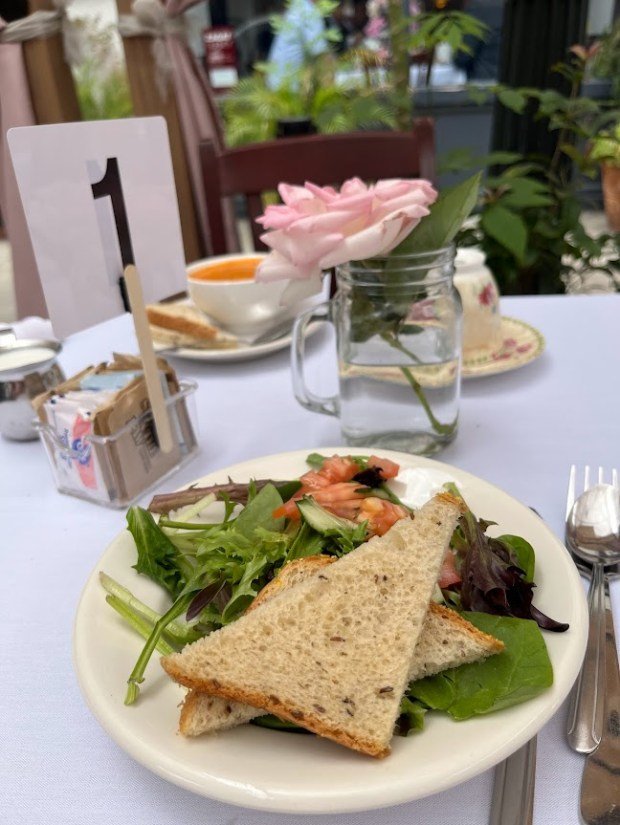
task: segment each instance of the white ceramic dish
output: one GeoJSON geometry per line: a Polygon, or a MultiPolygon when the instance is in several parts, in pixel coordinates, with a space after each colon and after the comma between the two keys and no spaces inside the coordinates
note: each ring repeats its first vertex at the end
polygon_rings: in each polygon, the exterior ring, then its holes
{"type": "Polygon", "coordinates": [[[267,255],[259,253],[235,254],[212,257],[194,262],[187,266],[188,292],[194,304],[216,322],[228,331],[238,336],[257,336],[287,317],[287,313],[294,317],[295,310],[289,306],[283,305],[281,299],[289,281],[257,282],[254,278],[239,280],[212,280],[194,277],[196,273],[201,272],[228,262],[250,260],[263,260],[267,255]]]}
{"type": "MultiPolygon", "coordinates": [[[[288,813],[342,813],[391,806],[442,791],[487,770],[520,747],[546,723],[563,702],[579,670],[586,644],[587,612],[581,581],[566,550],[544,523],[530,509],[492,485],[458,469],[427,459],[381,450],[381,454],[400,462],[408,499],[420,502],[448,479],[454,479],[476,514],[498,521],[498,531],[523,535],[536,548],[536,605],[556,619],[571,623],[565,634],[544,633],[554,669],[554,686],[536,699],[500,712],[458,723],[438,714],[429,714],[425,732],[405,739],[395,737],[392,755],[378,762],[316,737],[288,734],[247,725],[219,735],[188,740],[177,734],[179,704],[184,691],[166,677],[155,655],[149,666],[137,705],[126,707],[123,703],[126,681],[141,647],[140,641],[107,605],[97,577],[101,569],[131,589],[138,597],[160,610],[166,606],[162,590],[132,570],[135,550],[131,536],[124,531],[108,547],[86,585],[75,617],[74,660],[81,689],[92,711],[109,735],[132,757],[162,778],[202,795],[249,808],[288,813]]],[[[217,471],[200,480],[207,483],[255,477],[294,478],[306,469],[306,450],[253,460],[217,471]]],[[[321,452],[347,454],[347,448],[321,448],[321,452]]]]}

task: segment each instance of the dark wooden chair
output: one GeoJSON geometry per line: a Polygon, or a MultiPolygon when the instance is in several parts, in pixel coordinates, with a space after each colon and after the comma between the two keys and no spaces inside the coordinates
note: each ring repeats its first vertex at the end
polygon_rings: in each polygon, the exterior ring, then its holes
{"type": "Polygon", "coordinates": [[[308,180],[319,185],[337,185],[354,175],[370,182],[381,178],[420,177],[435,180],[434,124],[432,120],[424,118],[415,121],[411,132],[364,132],[336,135],[317,135],[289,138],[220,151],[209,141],[201,142],[200,153],[213,255],[235,251],[227,248],[222,207],[223,199],[236,195],[246,196],[255,249],[265,249],[259,237],[263,230],[254,220],[264,211],[262,193],[275,190],[280,181],[301,186],[308,180]]]}

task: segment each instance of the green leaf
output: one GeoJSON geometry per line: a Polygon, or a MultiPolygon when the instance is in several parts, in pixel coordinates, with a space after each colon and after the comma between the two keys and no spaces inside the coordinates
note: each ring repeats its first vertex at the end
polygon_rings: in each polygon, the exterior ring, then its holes
{"type": "Polygon", "coordinates": [[[499,151],[499,150],[490,153],[483,158],[484,164],[488,166],[501,165],[509,165],[517,163],[523,160],[523,155],[519,153],[506,151],[499,151]]]}
{"type": "Polygon", "coordinates": [[[442,192],[439,198],[430,208],[430,214],[421,220],[417,227],[413,231],[392,253],[396,255],[419,253],[442,248],[451,243],[464,222],[475,206],[477,201],[482,174],[480,172],[453,187],[442,192]]]}
{"type": "Polygon", "coordinates": [[[271,715],[263,715],[255,718],[250,721],[250,724],[270,729],[300,734],[311,734],[311,731],[297,726],[289,722],[282,720],[275,716],[271,715]]]}
{"type": "Polygon", "coordinates": [[[134,539],[136,546],[138,558],[134,568],[139,573],[147,576],[152,580],[160,585],[174,598],[181,590],[185,582],[180,563],[182,556],[172,542],[156,523],[151,513],[138,506],[133,506],[128,511],[126,516],[128,528],[134,539]]]}
{"type": "Polygon", "coordinates": [[[441,157],[438,161],[438,172],[441,174],[451,172],[460,171],[471,168],[478,163],[470,148],[458,148],[452,150],[441,157]]]}
{"type": "Polygon", "coordinates": [[[535,553],[531,544],[521,537],[507,534],[497,538],[496,541],[506,545],[516,558],[519,565],[525,574],[525,580],[529,582],[533,582],[535,573],[535,553]]]}
{"type": "Polygon", "coordinates": [[[288,550],[286,560],[287,562],[306,557],[320,554],[323,550],[326,544],[326,539],[310,527],[306,522],[302,522],[294,539],[288,550]]]}
{"type": "Polygon", "coordinates": [[[551,206],[554,202],[551,197],[534,193],[530,194],[514,192],[516,193],[508,193],[501,198],[501,204],[507,207],[516,209],[527,208],[551,206]]]}
{"type": "Polygon", "coordinates": [[[395,730],[396,735],[406,736],[424,729],[424,718],[427,712],[427,708],[421,703],[417,701],[413,701],[404,695],[401,700],[399,716],[396,723],[395,730]]]}
{"type": "Polygon", "coordinates": [[[301,482],[296,480],[275,484],[276,489],[284,503],[289,500],[301,487],[301,482]]]}
{"type": "Polygon", "coordinates": [[[466,87],[468,95],[472,102],[478,105],[485,104],[489,97],[489,92],[485,87],[468,86],[466,87]]]}
{"type": "Polygon", "coordinates": [[[521,114],[524,110],[527,104],[527,98],[520,92],[514,89],[509,89],[505,88],[498,91],[497,96],[499,100],[505,107],[518,114],[521,114]]]}
{"type": "Polygon", "coordinates": [[[314,470],[320,470],[327,457],[323,455],[315,452],[310,454],[306,458],[306,463],[314,470]]]}
{"type": "Polygon", "coordinates": [[[493,204],[482,213],[481,224],[485,232],[510,252],[521,263],[525,255],[527,240],[527,227],[521,218],[513,212],[498,204],[493,204]]]}
{"type": "Polygon", "coordinates": [[[257,526],[272,531],[282,531],[284,524],[284,518],[274,519],[271,513],[282,504],[282,499],[274,485],[269,484],[262,488],[241,512],[234,523],[234,532],[248,539],[252,540],[257,526]]]}
{"type": "Polygon", "coordinates": [[[480,630],[504,642],[506,650],[481,662],[461,666],[437,675],[411,683],[406,695],[430,708],[444,711],[457,720],[465,720],[475,715],[488,713],[518,704],[533,698],[551,686],[553,682],[553,672],[543,637],[535,622],[527,620],[496,616],[482,613],[463,613],[464,617],[480,630]]]}

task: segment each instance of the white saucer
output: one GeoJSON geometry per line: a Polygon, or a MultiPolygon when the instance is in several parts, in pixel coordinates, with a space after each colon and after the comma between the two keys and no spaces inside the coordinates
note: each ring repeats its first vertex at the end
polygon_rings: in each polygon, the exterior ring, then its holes
{"type": "Polygon", "coordinates": [[[520,320],[503,316],[501,320],[502,341],[495,349],[471,351],[463,356],[462,371],[463,378],[473,378],[494,375],[519,368],[539,357],[545,349],[545,340],[542,334],[532,326],[520,320]]]}

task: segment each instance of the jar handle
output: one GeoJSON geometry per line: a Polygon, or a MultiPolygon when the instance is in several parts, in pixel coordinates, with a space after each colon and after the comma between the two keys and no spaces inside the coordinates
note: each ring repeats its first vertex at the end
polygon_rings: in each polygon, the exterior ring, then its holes
{"type": "Polygon", "coordinates": [[[312,307],[298,315],[294,324],[292,338],[291,363],[293,388],[296,399],[302,406],[311,411],[338,417],[340,409],[339,395],[324,398],[316,395],[306,386],[304,374],[305,346],[306,332],[310,323],[318,321],[327,321],[332,322],[330,301],[312,307]]]}

